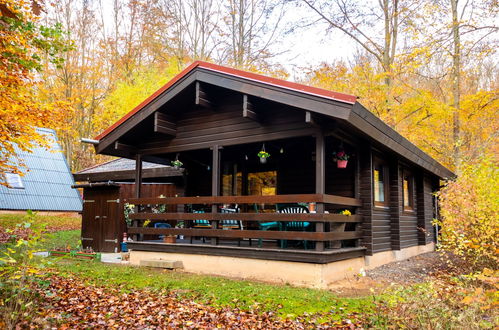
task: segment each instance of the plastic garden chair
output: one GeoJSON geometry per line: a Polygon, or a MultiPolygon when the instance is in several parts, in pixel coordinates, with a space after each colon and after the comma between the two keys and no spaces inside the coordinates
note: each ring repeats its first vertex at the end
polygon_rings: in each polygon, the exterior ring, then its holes
{"type": "MultiPolygon", "coordinates": [[[[310,222],[298,221],[292,221],[288,222],[284,222],[283,227],[282,225],[282,230],[287,231],[289,230],[294,231],[307,231],[310,227],[310,222]]],[[[307,207],[300,205],[290,205],[288,206],[283,206],[277,209],[279,213],[310,213],[307,207]]],[[[281,240],[281,248],[287,248],[287,240],[281,240]]],[[[304,247],[306,250],[308,247],[308,241],[303,241],[304,247]]]]}
{"type": "MultiPolygon", "coordinates": [[[[259,229],[265,231],[274,229],[281,230],[281,226],[280,222],[260,222],[259,225],[259,229]]],[[[262,248],[263,239],[260,238],[258,241],[258,247],[262,248]]],[[[257,204],[254,204],[255,209],[256,213],[259,213],[258,206],[257,204]]]]}
{"type": "MultiPolygon", "coordinates": [[[[243,224],[242,221],[238,220],[221,220],[220,223],[222,229],[226,230],[230,230],[235,229],[244,230],[243,224]]],[[[221,213],[239,213],[239,209],[237,206],[234,208],[223,208],[221,209],[221,213]]],[[[238,246],[242,245],[241,244],[241,240],[243,239],[238,239],[238,246]]],[[[250,247],[251,245],[251,239],[250,241],[250,247]]]]}
{"type": "MultiPolygon", "coordinates": [[[[193,228],[204,229],[210,229],[211,227],[211,223],[207,220],[193,220],[193,228]]],[[[201,210],[197,211],[193,211],[192,213],[205,213],[205,211],[201,210]]],[[[193,242],[193,236],[192,235],[190,239],[191,245],[193,242]]],[[[205,243],[206,239],[205,237],[202,237],[202,242],[205,243]]]]}

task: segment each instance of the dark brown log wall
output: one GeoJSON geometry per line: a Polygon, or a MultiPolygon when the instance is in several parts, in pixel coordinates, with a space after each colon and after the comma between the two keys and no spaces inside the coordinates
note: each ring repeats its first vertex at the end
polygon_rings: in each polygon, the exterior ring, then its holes
{"type": "Polygon", "coordinates": [[[264,108],[255,107],[255,112],[260,112],[261,121],[243,117],[242,95],[226,96],[224,104],[217,105],[214,109],[208,108],[187,109],[179,113],[176,123],[177,127],[176,137],[171,139],[166,137],[153,142],[148,143],[141,148],[145,154],[152,153],[163,153],[176,152],[182,150],[191,150],[208,148],[214,145],[234,145],[259,141],[266,141],[284,138],[312,135],[317,129],[305,123],[305,117],[304,112],[274,104],[266,104],[264,108]]]}

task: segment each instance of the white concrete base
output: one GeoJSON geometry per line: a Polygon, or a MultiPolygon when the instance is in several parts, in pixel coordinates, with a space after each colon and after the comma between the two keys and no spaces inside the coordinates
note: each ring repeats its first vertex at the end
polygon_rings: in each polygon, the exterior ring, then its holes
{"type": "Polygon", "coordinates": [[[231,257],[174,253],[137,251],[130,251],[130,264],[139,266],[142,260],[173,260],[181,262],[183,266],[183,271],[191,273],[222,276],[243,279],[262,281],[266,282],[316,288],[327,288],[331,283],[358,275],[362,269],[371,269],[392,262],[409,258],[416,255],[434,250],[434,243],[423,246],[417,246],[404,249],[400,251],[390,251],[382,252],[366,257],[358,257],[346,260],[338,261],[327,264],[317,264],[297,262],[266,260],[231,257]]]}
{"type": "Polygon", "coordinates": [[[420,254],[430,252],[435,250],[435,245],[432,241],[432,243],[425,245],[420,245],[407,248],[399,250],[387,251],[376,253],[372,256],[365,256],[365,269],[372,269],[393,262],[404,260],[420,254]]]}

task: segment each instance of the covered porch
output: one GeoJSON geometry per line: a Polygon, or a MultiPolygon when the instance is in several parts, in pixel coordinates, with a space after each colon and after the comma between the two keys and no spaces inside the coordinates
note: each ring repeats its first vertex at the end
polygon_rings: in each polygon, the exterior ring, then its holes
{"type": "MultiPolygon", "coordinates": [[[[158,157],[181,160],[184,167],[184,196],[161,198],[140,198],[140,188],[136,193],[137,198],[124,200],[125,203],[136,205],[135,212],[129,215],[132,222],[127,231],[134,239],[128,245],[130,249],[143,251],[196,254],[315,263],[323,263],[363,256],[366,249],[359,246],[359,240],[362,236],[360,208],[362,202],[357,198],[359,190],[359,169],[357,149],[335,134],[324,134],[318,128],[313,135],[267,140],[243,144],[223,146],[214,145],[210,148],[173,153],[154,155],[158,157]],[[341,148],[351,156],[347,168],[339,168],[332,158],[333,151],[341,148]],[[263,164],[257,155],[264,148],[270,155],[263,164]]],[[[137,157],[136,180],[141,181],[141,157],[137,157]]]]}

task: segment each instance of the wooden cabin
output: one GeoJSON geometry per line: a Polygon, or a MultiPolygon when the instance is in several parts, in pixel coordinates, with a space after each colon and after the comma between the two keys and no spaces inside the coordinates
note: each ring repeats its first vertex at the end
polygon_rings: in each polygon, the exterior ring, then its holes
{"type": "Polygon", "coordinates": [[[129,259],[134,264],[153,259],[179,260],[186,271],[326,288],[330,282],[359,272],[360,268],[368,268],[433,250],[435,237],[432,221],[436,213],[436,201],[433,194],[439,187],[439,180],[455,175],[396,132],[360,104],[355,96],[329,91],[203,62],[195,62],[95,139],[96,153],[136,159],[135,197],[125,201],[138,206],[128,230],[135,240],[127,245],[132,251],[129,259]],[[141,191],[143,161],[169,164],[176,160],[180,161],[184,170],[185,191],[183,196],[164,198],[143,198],[141,191]],[[176,206],[175,211],[156,212],[158,205],[176,206]],[[164,228],[155,228],[154,223],[162,223],[164,228]],[[153,221],[147,227],[143,225],[146,220],[153,221]]]}

